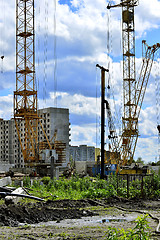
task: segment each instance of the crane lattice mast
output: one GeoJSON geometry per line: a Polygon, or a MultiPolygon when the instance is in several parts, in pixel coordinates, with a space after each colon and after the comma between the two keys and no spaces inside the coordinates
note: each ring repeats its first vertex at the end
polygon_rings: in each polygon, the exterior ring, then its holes
{"type": "Polygon", "coordinates": [[[23,155],[24,161],[27,162],[36,161],[36,151],[38,140],[38,126],[37,103],[37,92],[35,88],[35,51],[34,40],[35,36],[34,27],[34,0],[16,0],[16,91],[14,91],[14,117],[18,135],[23,155]],[[22,126],[23,122],[25,126],[25,130],[23,133],[22,126]]]}
{"type": "Polygon", "coordinates": [[[133,138],[137,138],[138,134],[138,130],[137,128],[138,124],[138,119],[134,117],[134,115],[136,104],[136,92],[135,59],[135,40],[134,17],[134,7],[138,5],[139,2],[136,0],[121,0],[121,3],[116,5],[108,5],[108,10],[112,7],[122,7],[122,33],[123,55],[123,105],[122,130],[122,135],[121,139],[122,143],[122,153],[121,155],[122,161],[125,161],[124,158],[131,159],[133,156],[132,150],[128,148],[129,144],[129,141],[133,138]]]}

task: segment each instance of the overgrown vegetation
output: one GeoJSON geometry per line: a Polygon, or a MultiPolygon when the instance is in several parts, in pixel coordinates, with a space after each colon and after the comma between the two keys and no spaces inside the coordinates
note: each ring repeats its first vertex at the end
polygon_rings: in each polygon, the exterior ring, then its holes
{"type": "Polygon", "coordinates": [[[147,219],[148,215],[146,215],[142,217],[138,217],[136,220],[136,226],[132,229],[125,230],[122,228],[123,229],[118,229],[109,227],[108,231],[106,232],[105,239],[110,240],[145,240],[151,240],[151,234],[149,232],[149,227],[147,219]]]}
{"type": "MultiPolygon", "coordinates": [[[[122,179],[117,181],[117,176],[108,176],[108,180],[103,180],[99,178],[92,178],[88,177],[82,178],[75,176],[69,179],[62,178],[59,180],[55,180],[57,179],[52,180],[48,177],[44,177],[40,180],[34,180],[32,187],[31,185],[29,177],[24,178],[24,187],[28,187],[32,189],[32,194],[36,196],[53,200],[56,199],[77,199],[90,198],[94,199],[99,198],[107,198],[115,196],[123,197],[127,197],[127,181],[122,179]]],[[[160,175],[145,176],[143,183],[143,197],[147,199],[155,199],[160,198],[160,175]]],[[[131,198],[135,197],[140,199],[142,196],[142,189],[141,180],[137,179],[129,183],[129,197],[131,198]]]]}

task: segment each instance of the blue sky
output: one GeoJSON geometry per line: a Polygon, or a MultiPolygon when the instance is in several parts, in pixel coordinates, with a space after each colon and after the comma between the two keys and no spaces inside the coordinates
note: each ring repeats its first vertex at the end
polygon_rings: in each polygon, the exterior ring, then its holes
{"type": "MultiPolygon", "coordinates": [[[[110,69],[111,91],[114,91],[115,103],[117,107],[117,111],[121,113],[122,103],[122,57],[121,53],[122,49],[121,44],[121,8],[111,9],[108,13],[106,7],[109,1],[105,0],[56,0],[56,8],[55,10],[54,0],[35,0],[36,56],[36,79],[39,84],[38,93],[39,107],[55,107],[55,102],[54,98],[56,89],[57,103],[57,107],[62,107],[69,108],[71,127],[71,145],[87,144],[91,146],[100,146],[100,70],[95,68],[97,63],[107,68],[110,63],[110,69]],[[110,56],[107,56],[107,33],[108,29],[110,30],[111,48],[110,56]],[[54,31],[56,34],[56,60],[54,57],[54,31]],[[57,64],[56,71],[56,83],[57,87],[55,89],[54,71],[55,59],[57,64]],[[56,29],[54,29],[54,13],[56,16],[56,29]],[[107,27],[108,17],[111,23],[107,27]]],[[[3,61],[3,73],[0,73],[0,117],[7,119],[13,118],[13,92],[15,89],[15,30],[15,1],[9,2],[2,0],[0,6],[6,12],[0,16],[0,51],[5,57],[3,61]]],[[[152,70],[143,105],[140,117],[139,124],[140,135],[136,151],[135,158],[142,157],[146,162],[155,160],[158,156],[157,117],[155,99],[155,85],[154,80],[156,75],[160,75],[159,64],[154,64],[152,70]]],[[[146,39],[147,43],[151,45],[159,41],[160,33],[160,1],[156,0],[139,0],[140,4],[135,10],[136,60],[136,65],[137,77],[142,60],[142,40],[146,39]]],[[[108,146],[108,140],[106,139],[106,149],[108,146]]],[[[121,0],[115,0],[117,4],[121,0]]],[[[108,75],[105,76],[107,81],[108,75]]],[[[2,60],[0,66],[2,68],[2,60]]]]}

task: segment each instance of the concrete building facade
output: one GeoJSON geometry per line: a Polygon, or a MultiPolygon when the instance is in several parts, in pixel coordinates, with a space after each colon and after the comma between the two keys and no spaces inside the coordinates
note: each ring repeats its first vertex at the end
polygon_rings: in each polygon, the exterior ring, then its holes
{"type": "MultiPolygon", "coordinates": [[[[48,138],[50,140],[52,139],[55,134],[56,136],[54,140],[53,138],[53,142],[55,140],[56,141],[57,151],[61,154],[63,163],[64,168],[68,164],[69,160],[69,144],[70,138],[69,140],[70,132],[69,114],[69,110],[67,109],[59,108],[55,108],[49,107],[51,108],[46,108],[38,110],[38,114],[41,119],[41,122],[48,138]],[[61,153],[58,151],[61,149],[61,153]],[[65,161],[63,161],[64,157],[65,159],[65,161]]],[[[38,141],[40,142],[46,139],[45,138],[45,137],[42,130],[40,126],[38,128],[38,133],[39,133],[38,137],[38,141]]]]}
{"type": "MultiPolygon", "coordinates": [[[[62,164],[65,167],[69,161],[69,138],[70,134],[69,113],[69,109],[55,108],[49,107],[51,108],[47,108],[38,110],[38,114],[43,127],[46,134],[49,140],[56,140],[57,144],[58,151],[63,147],[62,151],[63,159],[65,159],[62,164]],[[56,139],[53,138],[56,130],[56,139]]],[[[0,160],[1,164],[6,163],[14,164],[16,168],[20,168],[24,167],[24,162],[22,153],[14,120],[15,119],[7,120],[0,119],[0,160]]],[[[45,137],[43,132],[40,126],[38,126],[38,141],[40,142],[44,141],[45,137]]],[[[23,143],[25,134],[25,123],[21,121],[21,139],[23,143]]]]}
{"type": "Polygon", "coordinates": [[[95,161],[95,147],[85,145],[82,145],[78,146],[70,146],[69,148],[69,152],[70,158],[74,161],[86,161],[90,162],[91,161],[95,161]]]}
{"type": "Polygon", "coordinates": [[[14,132],[13,128],[14,128],[13,120],[6,120],[0,119],[0,160],[1,162],[10,163],[14,163],[13,157],[14,159],[14,153],[13,149],[14,143],[13,132],[14,132]]]}

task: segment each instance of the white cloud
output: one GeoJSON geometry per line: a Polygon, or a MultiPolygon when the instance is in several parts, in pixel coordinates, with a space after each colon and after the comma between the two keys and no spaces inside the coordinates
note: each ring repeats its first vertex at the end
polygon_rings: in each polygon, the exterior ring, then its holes
{"type": "Polygon", "coordinates": [[[158,141],[157,137],[149,137],[145,138],[140,138],[139,137],[137,146],[135,156],[134,160],[135,159],[139,158],[137,157],[142,157],[142,161],[143,159],[146,163],[149,162],[154,162],[157,158],[158,154],[158,150],[157,145],[158,147],[158,141]]]}
{"type": "MultiPolygon", "coordinates": [[[[95,117],[97,113],[98,115],[101,113],[96,110],[100,111],[100,98],[86,97],[82,95],[78,94],[71,95],[66,92],[58,92],[57,91],[56,96],[58,99],[58,105],[63,108],[69,108],[70,115],[71,114],[73,114],[86,116],[95,117]]],[[[50,107],[55,98],[55,94],[54,93],[50,93],[50,97],[46,102],[46,106],[50,107]]],[[[40,109],[43,105],[43,100],[39,101],[40,105],[40,109]]]]}
{"type": "Polygon", "coordinates": [[[13,117],[13,95],[9,94],[11,95],[5,96],[0,96],[0,118],[7,119],[9,119],[13,117]]]}
{"type": "Polygon", "coordinates": [[[140,38],[144,33],[145,35],[145,31],[147,31],[155,28],[155,29],[159,27],[160,21],[159,10],[160,12],[160,2],[157,0],[151,0],[153,1],[147,0],[141,0],[138,7],[135,8],[135,22],[136,30],[140,38]]]}
{"type": "MultiPolygon", "coordinates": [[[[56,94],[58,99],[58,106],[61,107],[69,108],[70,114],[85,118],[93,118],[92,124],[77,123],[77,125],[72,125],[72,144],[79,145],[84,144],[95,145],[96,128],[95,123],[95,117],[97,113],[100,117],[100,98],[96,99],[93,93],[94,90],[96,94],[96,72],[95,68],[96,62],[108,69],[108,61],[110,64],[110,85],[114,88],[115,102],[119,109],[121,107],[122,87],[122,61],[120,64],[120,57],[117,61],[113,58],[107,57],[107,31],[110,30],[110,38],[112,39],[110,43],[111,56],[118,57],[121,53],[121,8],[116,8],[109,10],[105,9],[109,1],[99,0],[86,0],[80,1],[76,0],[72,0],[72,10],[67,4],[61,5],[58,2],[55,10],[53,1],[36,1],[36,13],[35,17],[36,23],[36,45],[39,38],[41,47],[36,54],[36,61],[39,54],[40,67],[36,69],[41,81],[40,91],[43,87],[42,84],[44,66],[44,34],[47,33],[48,46],[45,46],[47,49],[47,58],[46,62],[47,68],[47,85],[49,88],[45,90],[50,93],[48,99],[45,100],[39,99],[39,104],[40,108],[48,106],[49,107],[54,105],[54,94],[50,88],[54,83],[53,84],[54,48],[54,42],[53,38],[54,30],[54,12],[56,16],[57,56],[57,62],[59,71],[57,76],[58,90],[56,94]],[[63,91],[58,89],[60,84],[64,86],[63,91]],[[94,89],[89,95],[91,88],[94,89]],[[109,25],[107,23],[109,16],[109,25]],[[45,2],[48,3],[48,8],[45,2]]],[[[10,118],[13,108],[13,96],[8,94],[15,89],[15,19],[15,1],[3,1],[5,4],[5,12],[0,15],[0,49],[4,51],[4,72],[1,78],[1,88],[5,89],[5,96],[0,96],[0,117],[6,118],[10,118]],[[11,79],[9,73],[12,73],[11,79]]],[[[140,132],[141,136],[138,141],[136,156],[144,158],[149,161],[153,160],[158,147],[156,141],[156,107],[154,97],[155,93],[154,78],[157,73],[157,67],[153,66],[146,93],[143,106],[140,117],[140,132]]],[[[141,0],[139,6],[135,8],[135,26],[137,38],[144,37],[148,32],[152,33],[152,29],[159,29],[160,21],[160,1],[154,0],[141,0]]],[[[140,68],[141,59],[136,59],[137,73],[140,68]]],[[[100,73],[97,69],[99,93],[100,95],[100,73]]],[[[3,10],[2,0],[0,6],[3,10]]],[[[114,2],[118,3],[121,1],[117,0],[114,2]]],[[[105,79],[108,81],[108,74],[105,79]]],[[[113,101],[111,101],[112,105],[113,108],[113,101]]]]}
{"type": "MultiPolygon", "coordinates": [[[[81,145],[96,146],[95,144],[96,142],[96,127],[93,123],[92,125],[88,124],[87,125],[75,126],[73,125],[71,129],[71,145],[76,146],[77,144],[77,146],[81,145]]],[[[99,147],[98,145],[97,147],[99,147]]]]}

